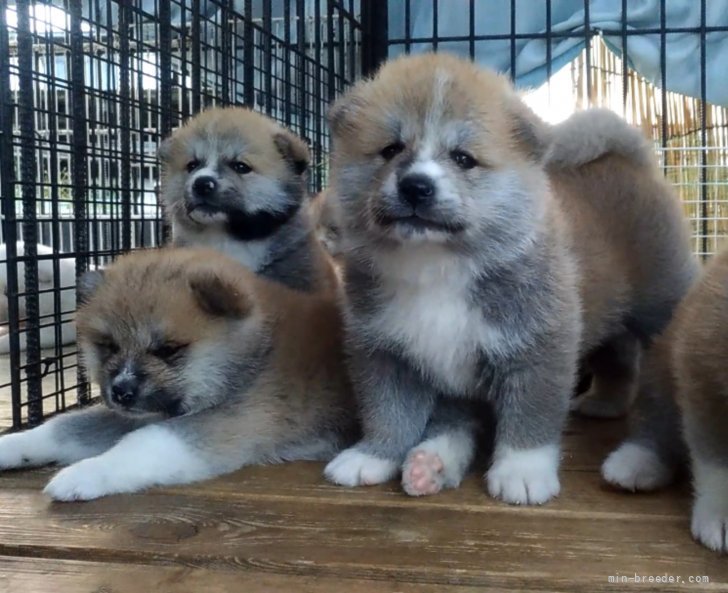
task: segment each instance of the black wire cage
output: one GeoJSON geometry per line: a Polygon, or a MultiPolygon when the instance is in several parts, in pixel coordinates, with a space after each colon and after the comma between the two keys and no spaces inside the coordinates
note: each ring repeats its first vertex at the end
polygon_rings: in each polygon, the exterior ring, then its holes
{"type": "Polygon", "coordinates": [[[76,278],[88,269],[104,265],[121,252],[163,244],[166,234],[157,200],[159,172],[156,152],[159,142],[188,116],[212,105],[238,104],[253,107],[290,127],[310,144],[314,165],[310,177],[312,192],[325,184],[328,138],[325,116],[329,101],[371,67],[367,28],[375,2],[349,0],[0,0],[0,190],[2,201],[3,280],[7,297],[0,377],[0,428],[31,426],[68,406],[87,403],[93,396],[78,361],[73,328],[76,278]]]}
{"type": "Polygon", "coordinates": [[[329,145],[325,115],[329,103],[357,78],[374,70],[384,59],[404,53],[434,50],[456,52],[508,73],[518,86],[532,90],[532,106],[539,113],[555,106],[570,111],[593,104],[616,109],[652,137],[666,175],[678,187],[693,225],[695,252],[710,255],[728,232],[728,122],[726,90],[719,51],[728,36],[728,11],[703,0],[651,0],[640,4],[619,0],[0,0],[0,178],[4,279],[7,302],[5,335],[0,335],[0,429],[35,425],[51,414],[88,401],[94,396],[81,371],[72,332],[76,277],[90,267],[102,266],[123,251],[163,244],[166,234],[157,202],[157,144],[187,116],[214,104],[242,104],[270,115],[306,139],[313,154],[311,191],[325,186],[329,145]]]}

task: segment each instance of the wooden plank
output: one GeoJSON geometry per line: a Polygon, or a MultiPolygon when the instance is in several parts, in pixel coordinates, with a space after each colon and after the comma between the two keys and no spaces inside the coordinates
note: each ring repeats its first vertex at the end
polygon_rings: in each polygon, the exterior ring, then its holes
{"type": "MultiPolygon", "coordinates": [[[[404,495],[397,481],[380,486],[350,489],[328,484],[322,476],[322,463],[296,463],[263,467],[251,467],[213,480],[179,487],[149,490],[148,494],[153,496],[172,495],[195,496],[209,498],[259,499],[352,505],[462,509],[483,513],[502,512],[510,507],[492,499],[485,493],[481,473],[474,473],[467,477],[459,489],[444,492],[432,497],[412,498],[404,495]]],[[[539,509],[539,513],[565,514],[612,518],[650,517],[657,521],[666,518],[686,520],[691,505],[689,485],[685,483],[654,493],[629,494],[617,490],[604,483],[596,471],[566,471],[562,471],[562,495],[539,509]]],[[[0,474],[0,487],[4,490],[18,489],[38,493],[57,470],[46,468],[41,470],[0,474]]],[[[519,514],[532,512],[529,508],[518,508],[519,514]]]]}
{"type": "Polygon", "coordinates": [[[279,575],[253,571],[245,572],[202,569],[179,566],[156,566],[44,559],[0,557],[0,590],[4,593],[141,593],[145,592],[164,593],[199,593],[205,591],[220,593],[228,592],[263,593],[285,592],[296,593],[328,593],[344,591],[348,593],[481,593],[497,593],[499,589],[475,587],[431,585],[357,579],[339,579],[318,577],[279,575]]]}
{"type": "MultiPolygon", "coordinates": [[[[728,562],[690,541],[687,517],[629,518],[551,512],[548,508],[516,508],[503,505],[488,513],[468,505],[458,509],[410,504],[375,506],[260,497],[203,499],[195,495],[169,494],[112,497],[84,504],[49,504],[40,493],[21,490],[0,490],[0,554],[165,565],[178,563],[195,568],[244,571],[255,570],[280,574],[382,580],[449,585],[489,586],[503,590],[540,589],[615,591],[609,575],[708,575],[712,582],[709,589],[694,584],[690,590],[727,590],[728,562]]],[[[682,590],[661,586],[653,590],[682,590]]]]}

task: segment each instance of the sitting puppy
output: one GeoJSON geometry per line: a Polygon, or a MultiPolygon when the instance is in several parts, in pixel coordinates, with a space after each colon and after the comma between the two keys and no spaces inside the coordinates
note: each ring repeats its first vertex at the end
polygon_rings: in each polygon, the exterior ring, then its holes
{"type": "Polygon", "coordinates": [[[179,246],[207,246],[225,253],[256,273],[294,288],[310,292],[332,288],[336,281],[331,261],[315,237],[307,209],[302,207],[306,198],[306,173],[309,162],[308,148],[302,140],[267,117],[244,108],[213,108],[199,114],[162,143],[159,153],[162,164],[162,183],[161,200],[172,229],[174,243],[179,246]]]}
{"type": "Polygon", "coordinates": [[[541,504],[559,493],[560,440],[580,362],[596,374],[594,397],[620,397],[622,390],[634,391],[639,352],[667,323],[689,279],[693,263],[686,224],[679,203],[655,167],[648,142],[611,112],[595,111],[579,116],[569,125],[550,128],[528,110],[505,78],[443,53],[404,57],[387,63],[373,80],[363,81],[333,106],[330,116],[334,145],[332,156],[333,190],[339,199],[347,245],[344,256],[346,340],[351,376],[362,413],[364,436],[358,444],[337,456],[324,470],[330,481],[349,486],[386,481],[401,468],[404,491],[417,496],[458,485],[473,455],[475,420],[464,405],[471,400],[490,401],[496,416],[495,447],[486,485],[490,494],[510,503],[541,504]]]}
{"type": "MultiPolygon", "coordinates": [[[[49,257],[53,255],[52,248],[38,243],[37,253],[42,259],[37,260],[38,286],[38,307],[40,320],[40,348],[51,348],[56,346],[56,327],[54,323],[54,313],[59,312],[61,321],[60,328],[60,344],[70,344],[76,340],[76,330],[73,321],[73,315],[76,308],[75,275],[75,260],[64,258],[58,258],[58,279],[55,278],[54,263],[49,257]],[[60,308],[56,312],[55,295],[54,289],[58,289],[58,295],[60,308]]],[[[0,337],[0,355],[10,352],[10,337],[7,325],[9,322],[7,244],[0,244],[0,287],[2,294],[0,301],[0,325],[4,325],[4,331],[0,337]]],[[[24,323],[27,316],[25,296],[21,296],[26,292],[24,263],[20,261],[17,265],[18,293],[21,295],[18,300],[18,311],[20,322],[24,323]]],[[[26,350],[26,332],[22,330],[19,334],[20,351],[26,350]]],[[[25,243],[18,240],[15,252],[20,256],[25,255],[25,243]]]]}
{"type": "Polygon", "coordinates": [[[0,438],[0,468],[5,469],[56,463],[73,464],[57,474],[45,489],[56,500],[85,500],[122,492],[134,492],[154,485],[179,484],[210,478],[248,465],[299,459],[328,459],[352,436],[354,412],[341,357],[340,318],[333,297],[307,295],[264,280],[226,257],[209,250],[165,249],[139,252],[122,257],[103,273],[91,272],[84,277],[81,288],[84,301],[78,315],[79,342],[89,376],[99,384],[105,405],[63,414],[32,430],[0,438]]]}

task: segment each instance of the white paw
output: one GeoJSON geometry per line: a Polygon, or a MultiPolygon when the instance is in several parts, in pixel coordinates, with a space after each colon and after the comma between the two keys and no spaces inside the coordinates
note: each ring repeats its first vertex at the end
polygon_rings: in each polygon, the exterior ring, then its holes
{"type": "Polygon", "coordinates": [[[629,491],[648,491],[658,489],[670,483],[674,476],[674,470],[661,460],[657,453],[651,449],[635,443],[625,443],[611,453],[602,465],[602,476],[609,483],[629,491]]]}
{"type": "Polygon", "coordinates": [[[512,504],[542,504],[559,494],[560,490],[558,475],[559,449],[555,444],[526,450],[516,450],[508,448],[496,452],[493,464],[486,476],[487,487],[491,496],[512,504]]]}
{"type": "Polygon", "coordinates": [[[372,485],[386,482],[396,475],[399,466],[394,461],[380,458],[364,453],[354,447],[343,451],[328,464],[324,471],[326,478],[337,484],[350,487],[362,485],[372,485]]]}
{"type": "Polygon", "coordinates": [[[436,494],[441,491],[444,486],[445,481],[443,461],[438,454],[434,452],[416,448],[409,453],[404,463],[402,473],[402,486],[405,492],[412,496],[420,496],[436,494]]]}
{"type": "Polygon", "coordinates": [[[691,527],[693,537],[711,550],[728,553],[728,499],[723,497],[728,497],[728,493],[722,492],[703,495],[696,498],[693,509],[691,527]]]}
{"type": "Polygon", "coordinates": [[[119,490],[114,488],[109,475],[103,464],[98,462],[94,457],[76,463],[58,472],[45,487],[44,492],[53,499],[59,501],[79,501],[90,500],[118,492],[119,490]]]}
{"type": "Polygon", "coordinates": [[[692,468],[695,486],[695,500],[692,513],[691,530],[694,537],[705,546],[715,551],[728,553],[728,468],[720,464],[693,456],[692,461],[692,468]]]}
{"type": "Polygon", "coordinates": [[[56,460],[51,452],[56,450],[57,445],[51,441],[49,437],[50,433],[46,425],[28,431],[7,435],[0,438],[0,470],[37,466],[46,464],[56,460]]]}
{"type": "Polygon", "coordinates": [[[0,440],[0,469],[10,469],[17,468],[29,465],[29,460],[24,455],[24,446],[26,439],[22,433],[3,436],[0,440]]]}

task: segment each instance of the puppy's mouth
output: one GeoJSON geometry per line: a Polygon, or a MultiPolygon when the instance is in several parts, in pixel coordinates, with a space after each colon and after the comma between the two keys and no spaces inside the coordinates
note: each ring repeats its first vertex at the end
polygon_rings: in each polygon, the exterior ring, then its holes
{"type": "Polygon", "coordinates": [[[215,222],[225,222],[228,218],[227,213],[215,206],[205,203],[201,203],[187,202],[185,210],[188,218],[195,223],[203,225],[215,222]]]}
{"type": "Polygon", "coordinates": [[[387,228],[395,227],[404,228],[417,233],[423,233],[427,231],[437,231],[442,233],[455,234],[465,231],[465,225],[458,222],[446,222],[424,217],[416,213],[407,215],[397,216],[379,212],[375,216],[376,222],[381,226],[387,228]]]}

